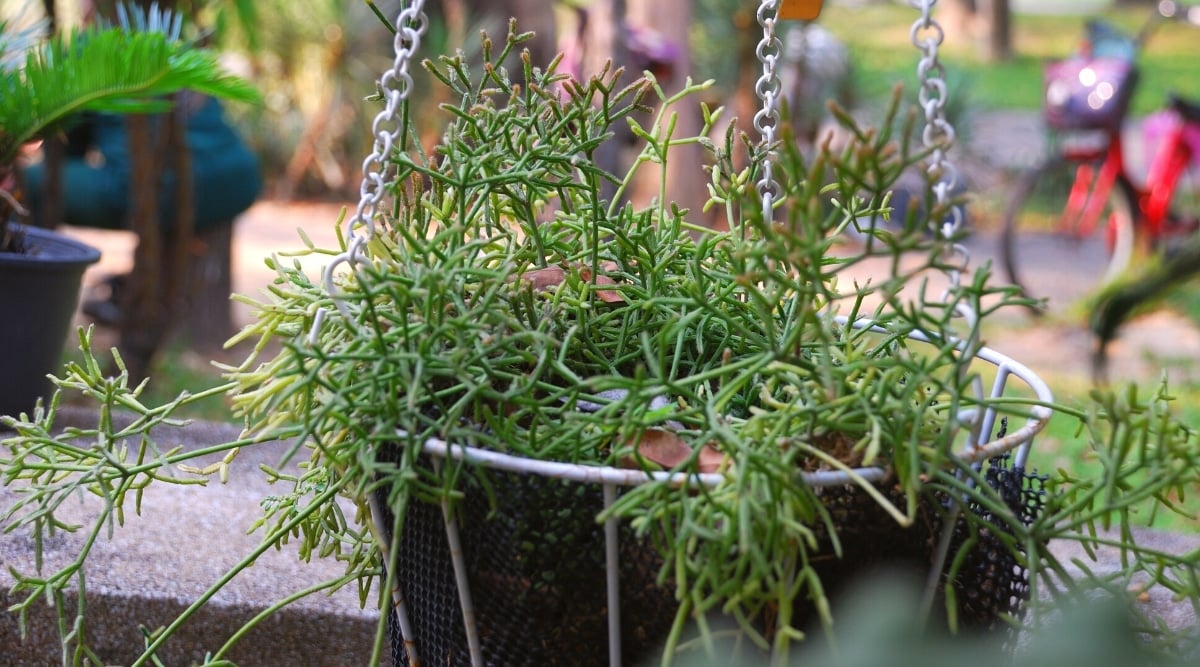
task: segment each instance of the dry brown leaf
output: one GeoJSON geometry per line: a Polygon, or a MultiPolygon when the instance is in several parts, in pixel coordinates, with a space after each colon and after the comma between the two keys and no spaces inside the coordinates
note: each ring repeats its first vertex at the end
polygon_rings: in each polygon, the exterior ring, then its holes
{"type": "MultiPolygon", "coordinates": [[[[566,269],[560,266],[551,266],[524,272],[515,278],[529,283],[535,291],[547,291],[563,283],[566,278],[566,269]]],[[[594,284],[601,286],[613,286],[613,288],[599,288],[595,290],[597,297],[602,301],[608,303],[623,303],[624,299],[614,287],[618,284],[606,274],[601,274],[595,277],[594,284]]],[[[582,280],[586,282],[593,282],[590,267],[580,265],[577,269],[582,280]]],[[[601,266],[606,271],[612,271],[617,268],[615,263],[607,262],[601,266]]]]}
{"type": "Polygon", "coordinates": [[[692,449],[683,439],[673,432],[662,429],[648,429],[643,434],[637,446],[637,451],[643,458],[666,468],[672,468],[687,460],[693,453],[692,449]]]}
{"type": "MultiPolygon", "coordinates": [[[[601,288],[595,290],[598,298],[607,303],[623,303],[624,299],[616,289],[607,289],[601,288]]],[[[617,286],[616,282],[606,274],[601,274],[595,277],[594,285],[617,286]]],[[[591,282],[592,278],[591,269],[586,266],[581,266],[579,270],[581,278],[585,281],[591,282]]],[[[608,271],[613,271],[617,268],[615,263],[607,262],[602,265],[603,270],[608,271]]]]}
{"type": "Polygon", "coordinates": [[[706,444],[701,447],[698,458],[698,472],[705,473],[718,472],[722,470],[728,462],[728,458],[720,451],[715,447],[710,444],[706,444]]]}
{"type": "MultiPolygon", "coordinates": [[[[675,467],[691,458],[693,451],[690,445],[675,432],[664,429],[647,429],[643,434],[637,446],[638,454],[645,459],[668,469],[675,467]]],[[[706,444],[700,448],[698,459],[698,473],[718,472],[726,462],[725,456],[713,446],[706,444]]],[[[634,462],[628,461],[624,464],[628,467],[635,467],[634,462]]]]}
{"type": "Polygon", "coordinates": [[[530,283],[532,287],[535,291],[545,291],[558,285],[564,281],[566,273],[563,268],[556,266],[550,266],[525,272],[519,275],[518,279],[530,283]]]}

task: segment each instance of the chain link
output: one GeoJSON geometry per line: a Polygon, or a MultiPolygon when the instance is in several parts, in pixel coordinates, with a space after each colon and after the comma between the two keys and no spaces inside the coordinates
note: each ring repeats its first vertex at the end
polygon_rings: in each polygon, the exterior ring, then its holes
{"type": "Polygon", "coordinates": [[[949,281],[946,298],[959,289],[962,275],[969,263],[969,254],[964,245],[953,241],[962,227],[963,219],[961,207],[949,205],[959,182],[959,172],[946,155],[956,138],[955,129],[946,117],[947,86],[945,69],[939,58],[938,50],[945,38],[943,27],[931,16],[937,0],[910,0],[910,4],[920,10],[921,15],[913,22],[909,38],[922,55],[917,67],[919,83],[918,101],[926,120],[921,142],[931,152],[926,172],[937,181],[933,187],[935,211],[946,211],[947,218],[940,223],[931,219],[930,225],[940,234],[944,242],[941,253],[942,262],[949,281]]]}
{"type": "MultiPolygon", "coordinates": [[[[376,233],[375,219],[388,185],[388,161],[403,131],[399,108],[412,91],[413,81],[409,68],[429,23],[424,11],[424,0],[412,0],[398,15],[393,43],[395,56],[392,68],[384,72],[379,81],[379,87],[386,104],[371,124],[374,141],[372,153],[365,158],[362,164],[363,178],[360,188],[360,198],[355,214],[346,224],[347,249],[333,258],[324,271],[323,281],[327,292],[334,297],[334,304],[349,323],[354,321],[344,301],[337,296],[338,289],[334,282],[336,270],[343,264],[349,264],[353,269],[365,256],[365,246],[376,233]]],[[[326,313],[322,309],[317,312],[309,340],[315,343],[326,313]]]]}
{"type": "Polygon", "coordinates": [[[778,6],[778,0],[761,0],[756,17],[764,32],[756,48],[756,55],[762,66],[762,73],[756,82],[755,91],[761,102],[761,107],[753,118],[753,125],[761,138],[761,155],[760,159],[761,177],[756,183],[756,189],[762,202],[763,220],[770,221],[773,217],[773,201],[781,195],[780,184],[775,180],[773,171],[775,158],[776,131],[780,124],[779,104],[783,85],[777,72],[777,65],[783,51],[783,45],[775,31],[778,6]]]}
{"type": "MultiPolygon", "coordinates": [[[[347,250],[332,259],[325,271],[324,282],[330,293],[335,294],[334,274],[342,263],[354,265],[364,257],[363,248],[375,232],[375,218],[387,185],[387,161],[402,130],[398,116],[400,105],[410,94],[413,83],[409,68],[428,24],[423,0],[414,0],[399,13],[394,41],[395,57],[393,65],[379,80],[386,106],[373,121],[374,146],[372,153],[362,162],[363,178],[356,214],[347,222],[347,250]]],[[[938,49],[944,40],[944,30],[931,14],[937,0],[909,0],[922,14],[913,24],[910,33],[912,43],[923,53],[917,69],[920,82],[918,101],[925,115],[926,126],[922,136],[923,145],[932,150],[927,172],[939,180],[934,189],[936,209],[945,211],[958,181],[958,172],[945,154],[956,138],[954,128],[945,116],[946,94],[945,69],[938,57],[938,49]]],[[[764,220],[773,218],[773,204],[780,194],[780,186],[774,177],[776,131],[780,124],[779,107],[782,85],[776,68],[784,47],[775,30],[779,0],[761,0],[756,17],[764,33],[755,51],[763,70],[754,87],[762,105],[752,122],[761,139],[761,177],[755,185],[762,202],[764,220]]],[[[957,289],[969,258],[967,251],[961,244],[951,243],[947,248],[947,254],[957,258],[957,268],[947,269],[951,290],[957,289]]],[[[941,225],[942,237],[948,241],[961,229],[962,217],[959,207],[950,207],[949,219],[941,225]]],[[[344,301],[335,298],[335,304],[347,319],[352,319],[344,301]]],[[[313,330],[314,339],[319,329],[324,313],[319,311],[313,330]]]]}

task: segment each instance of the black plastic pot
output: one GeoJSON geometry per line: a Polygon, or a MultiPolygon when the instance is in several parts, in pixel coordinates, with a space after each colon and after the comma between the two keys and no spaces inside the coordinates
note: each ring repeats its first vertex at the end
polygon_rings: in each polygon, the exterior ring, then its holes
{"type": "Polygon", "coordinates": [[[53,231],[9,223],[25,235],[26,253],[0,252],[0,324],[0,415],[14,415],[32,410],[38,398],[49,394],[52,387],[46,375],[57,371],[78,302],[83,274],[86,268],[100,259],[99,250],[53,231]]]}

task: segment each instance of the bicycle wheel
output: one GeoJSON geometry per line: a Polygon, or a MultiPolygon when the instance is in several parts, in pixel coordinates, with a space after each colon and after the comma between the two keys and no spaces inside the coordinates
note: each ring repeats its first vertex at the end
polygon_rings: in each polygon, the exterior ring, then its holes
{"type": "Polygon", "coordinates": [[[1080,169],[1098,171],[1101,162],[1082,162],[1053,157],[1021,177],[1006,210],[1000,241],[1001,261],[1009,281],[1030,297],[1044,300],[1043,309],[1050,311],[1062,311],[1121,275],[1129,266],[1138,249],[1134,216],[1136,197],[1134,188],[1123,175],[1118,176],[1101,211],[1089,221],[1066,213],[1073,188],[1076,197],[1087,196],[1077,183],[1080,169]]]}

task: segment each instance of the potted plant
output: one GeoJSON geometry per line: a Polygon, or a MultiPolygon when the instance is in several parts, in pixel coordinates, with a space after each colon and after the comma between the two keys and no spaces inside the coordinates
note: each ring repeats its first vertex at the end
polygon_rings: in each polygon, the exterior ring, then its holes
{"type": "MultiPolygon", "coordinates": [[[[945,300],[907,296],[918,274],[943,262],[915,211],[893,232],[866,227],[870,242],[839,259],[840,230],[880,213],[894,178],[922,155],[906,141],[912,122],[894,113],[875,131],[844,117],[851,145],[807,158],[785,148],[777,160],[786,216],[774,223],[754,193],[754,169],[733,166],[739,135],[731,130],[722,142],[673,135],[672,109],[700,86],[669,96],[646,77],[623,87],[615,71],[579,83],[527,63],[520,87],[498,66],[475,75],[461,57],[425,65],[454,94],[442,143],[426,153],[402,129],[387,162],[399,170],[382,181],[396,204],[377,216],[356,216],[338,248],[306,248],[330,262],[320,279],[280,256],[271,260],[279,275],[239,339],[258,341],[254,355],[228,371],[230,383],[156,407],[142,405],[127,376],[105,377],[83,333],[84,362],[70,364],[58,386],[100,400],[102,414],[134,410],[133,427],[57,432],[54,400],[31,420],[8,420],[18,435],[5,441],[4,479],[28,489],[3,515],[7,529],[48,530],[58,501],[81,489],[112,498],[97,526],[111,520],[126,495],[148,483],[226,476],[240,448],[289,437],[310,456],[292,482],[293,492],[265,503],[263,551],[288,543],[347,562],[347,580],[376,591],[382,615],[376,655],[387,651],[386,626],[394,623],[408,664],[595,664],[613,660],[761,651],[781,665],[806,630],[830,626],[829,591],[838,578],[878,566],[909,564],[929,578],[920,616],[939,615],[950,625],[991,627],[1020,617],[1021,603],[1042,569],[1062,570],[1043,544],[1067,523],[1079,531],[1123,512],[1135,501],[1110,492],[1131,485],[1130,456],[1157,441],[1170,458],[1184,456],[1183,437],[1162,414],[1142,420],[1155,438],[1113,429],[1114,472],[1101,483],[1027,475],[1022,460],[983,460],[1032,435],[1045,418],[1047,397],[982,393],[975,321],[958,334],[954,314],[992,294],[984,272],[945,300]],[[658,198],[641,207],[622,198],[632,176],[616,177],[598,168],[590,157],[616,123],[628,123],[644,146],[632,169],[660,169],[680,142],[700,142],[712,149],[711,203],[728,215],[724,232],[689,222],[694,215],[658,198]],[[159,448],[150,431],[170,424],[179,406],[214,393],[227,394],[245,421],[244,438],[193,454],[159,448]],[[837,281],[841,268],[874,255],[897,258],[901,252],[928,259],[868,286],[837,281]],[[637,114],[650,99],[664,104],[652,121],[637,114]],[[619,186],[611,202],[597,194],[610,178],[619,186]],[[334,500],[349,497],[359,510],[349,518],[334,500]],[[618,648],[603,642],[616,633],[627,639],[618,648]]],[[[73,574],[22,573],[18,612],[42,598],[62,600],[73,574]]],[[[1151,495],[1191,479],[1187,466],[1169,466],[1137,484],[1151,495]]],[[[1074,411],[1103,440],[1105,419],[1136,421],[1145,409],[1110,403],[1099,419],[1074,411]]],[[[147,640],[145,665],[203,601],[147,640]]],[[[222,664],[240,632],[208,655],[208,664],[222,664]]],[[[76,621],[64,642],[86,643],[86,618],[76,621]]],[[[498,61],[520,40],[512,34],[493,60],[498,61]]],[[[1003,362],[999,385],[1020,366],[1003,362]]]]}
{"type": "Polygon", "coordinates": [[[214,54],[180,39],[178,18],[171,11],[125,9],[121,26],[98,25],[69,34],[46,36],[44,21],[25,24],[19,20],[0,22],[0,46],[3,50],[0,72],[0,308],[10,315],[0,327],[0,347],[20,353],[4,355],[0,372],[6,379],[0,392],[0,412],[11,414],[32,410],[37,399],[52,389],[46,377],[58,365],[76,308],[83,271],[100,257],[98,251],[55,231],[25,226],[16,175],[18,159],[25,146],[67,126],[75,115],[87,111],[142,113],[164,111],[169,105],[168,95],[186,89],[241,101],[255,100],[255,91],[246,83],[221,71],[214,54]]]}
{"type": "MultiPolygon", "coordinates": [[[[449,599],[469,592],[470,611],[397,606],[417,657],[437,663],[512,661],[518,653],[549,665],[594,660],[605,644],[604,554],[605,541],[594,517],[619,517],[618,573],[621,611],[626,662],[661,653],[668,662],[685,645],[690,622],[711,649],[706,623],[732,622],[741,642],[786,661],[789,644],[812,626],[831,622],[823,607],[842,555],[857,569],[914,561],[935,572],[935,582],[977,583],[963,535],[951,538],[940,564],[929,548],[943,531],[970,533],[974,522],[941,505],[949,490],[924,483],[942,475],[982,475],[960,452],[968,435],[986,443],[999,435],[962,416],[996,411],[1023,418],[1032,410],[974,395],[979,371],[951,334],[956,306],[981,299],[988,289],[969,285],[954,296],[958,303],[924,302],[915,309],[899,295],[915,274],[902,273],[873,287],[838,284],[837,230],[879,214],[892,179],[923,156],[907,148],[895,114],[878,133],[846,121],[852,144],[839,154],[826,149],[811,161],[786,148],[778,159],[787,217],[777,223],[763,214],[752,170],[733,166],[739,136],[731,131],[720,146],[704,139],[719,114],[708,110],[700,137],[672,137],[671,113],[698,85],[668,96],[647,77],[623,88],[612,71],[583,83],[527,68],[528,88],[515,87],[497,67],[475,76],[460,58],[426,65],[456,99],[442,143],[426,156],[403,134],[391,189],[398,203],[369,236],[352,225],[344,248],[325,250],[351,267],[318,285],[280,263],[273,302],[258,304],[261,320],[244,335],[290,336],[275,359],[231,370],[235,406],[249,418],[255,438],[276,418],[301,425],[329,476],[368,490],[376,537],[396,600],[449,599]],[[640,209],[623,198],[638,168],[660,168],[679,144],[706,142],[717,160],[710,172],[712,203],[727,212],[721,232],[689,222],[692,215],[659,198],[640,209]],[[605,504],[600,488],[522,474],[538,467],[528,461],[579,464],[641,479],[605,504]],[[628,123],[645,145],[630,174],[615,179],[589,159],[617,123],[628,123]],[[651,99],[664,109],[647,123],[637,109],[651,99]],[[599,195],[610,179],[618,184],[612,201],[599,195]],[[679,481],[708,475],[700,490],[679,481]]],[[[881,234],[860,256],[932,249],[924,221],[910,215],[898,233],[881,234]]],[[[1011,581],[1003,574],[994,584],[1004,603],[968,611],[966,587],[949,615],[960,623],[990,626],[1011,609],[1011,581]]],[[[1018,518],[1024,509],[1022,472],[1009,470],[1019,481],[1002,502],[1018,518]]]]}

